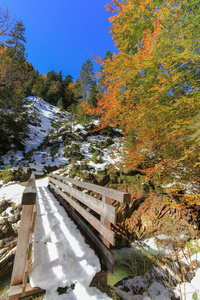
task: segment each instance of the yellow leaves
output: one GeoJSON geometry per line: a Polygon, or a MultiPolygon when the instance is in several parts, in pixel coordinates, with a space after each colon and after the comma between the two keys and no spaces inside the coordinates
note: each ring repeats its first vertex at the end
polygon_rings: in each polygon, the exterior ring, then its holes
{"type": "MultiPolygon", "coordinates": [[[[191,140],[199,138],[195,135],[191,135],[192,129],[191,125],[198,110],[198,98],[186,93],[187,85],[190,81],[193,88],[198,86],[195,78],[193,79],[190,73],[190,67],[186,64],[191,61],[189,57],[191,46],[191,41],[186,39],[188,35],[176,31],[179,27],[176,23],[178,16],[173,17],[171,9],[167,4],[156,10],[151,0],[130,0],[126,2],[112,1],[112,5],[116,6],[115,16],[111,19],[114,23],[111,30],[115,41],[119,48],[119,53],[103,62],[99,57],[94,59],[104,66],[100,75],[104,88],[104,92],[96,108],[83,104],[85,112],[97,115],[101,118],[101,127],[109,124],[120,125],[125,134],[127,155],[125,156],[126,164],[133,168],[141,164],[145,166],[145,171],[148,176],[154,176],[161,173],[164,169],[169,173],[184,172],[178,167],[184,163],[184,168],[188,170],[188,165],[198,168],[199,164],[194,150],[191,146],[191,140]],[[179,51],[184,44],[184,51],[179,51]],[[143,10],[144,14],[140,15],[143,10]]],[[[109,10],[114,9],[113,6],[107,6],[109,10]]],[[[192,72],[197,71],[192,65],[192,72]]],[[[188,198],[188,203],[194,201],[188,198]]],[[[171,192],[174,196],[176,191],[171,192]]],[[[179,10],[175,9],[174,14],[179,10]]]]}
{"type": "Polygon", "coordinates": [[[200,205],[200,194],[193,194],[195,195],[188,194],[184,194],[183,197],[183,201],[187,203],[186,204],[187,206],[200,205]]]}

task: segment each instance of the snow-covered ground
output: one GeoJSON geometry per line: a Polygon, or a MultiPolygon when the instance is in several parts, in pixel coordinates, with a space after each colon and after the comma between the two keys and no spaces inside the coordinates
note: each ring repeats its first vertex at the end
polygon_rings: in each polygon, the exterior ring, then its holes
{"type": "Polygon", "coordinates": [[[63,299],[69,299],[73,300],[78,299],[110,299],[106,294],[102,294],[98,289],[89,287],[90,284],[95,274],[101,270],[99,259],[94,252],[84,241],[84,239],[75,225],[67,215],[65,211],[54,197],[47,187],[40,184],[44,181],[37,181],[37,190],[38,194],[36,223],[34,235],[34,257],[33,266],[30,275],[30,282],[32,287],[39,287],[46,290],[46,294],[44,299],[50,300],[63,299]],[[69,288],[67,294],[58,295],[57,290],[60,287],[67,287],[73,286],[73,290],[69,288]]]}
{"type": "MultiPolygon", "coordinates": [[[[32,152],[31,162],[27,160],[22,151],[15,151],[11,150],[5,155],[1,157],[1,159],[5,166],[11,164],[14,168],[18,165],[21,164],[25,170],[29,168],[33,168],[39,174],[44,174],[44,164],[49,166],[56,165],[65,164],[69,161],[63,155],[59,156],[52,160],[50,153],[50,148],[46,148],[38,152],[38,148],[44,140],[46,136],[48,136],[49,132],[53,127],[54,123],[62,118],[58,115],[60,112],[60,108],[53,106],[41,99],[36,97],[31,96],[27,98],[28,102],[27,106],[29,114],[33,120],[28,126],[28,130],[27,134],[28,136],[24,142],[25,150],[25,154],[32,152]]],[[[67,112],[63,115],[67,119],[68,117],[67,112]]]]}
{"type": "MultiPolygon", "coordinates": [[[[83,238],[72,221],[68,218],[60,205],[55,200],[53,196],[47,189],[48,178],[39,180],[36,180],[38,192],[38,208],[34,242],[34,263],[30,277],[32,285],[47,289],[45,299],[50,300],[63,299],[74,300],[81,299],[79,300],[100,299],[105,300],[110,298],[105,294],[103,294],[95,288],[88,287],[95,273],[99,271],[100,265],[98,259],[94,254],[93,250],[88,247],[83,241],[83,238]],[[56,291],[58,287],[64,287],[72,284],[73,289],[69,289],[67,294],[58,295],[56,291]]],[[[126,299],[135,300],[170,300],[170,295],[169,290],[155,280],[142,295],[135,295],[131,292],[125,293],[126,299]]],[[[200,267],[196,272],[194,277],[191,282],[186,282],[179,285],[173,290],[177,296],[183,295],[181,299],[187,300],[200,299],[200,267]]],[[[16,204],[21,203],[21,198],[24,188],[18,184],[11,184],[0,189],[0,201],[5,199],[16,204]]],[[[146,287],[146,283],[143,277],[140,276],[124,281],[123,285],[131,288],[136,283],[142,286],[146,287]]],[[[152,250],[157,251],[154,239],[150,239],[145,242],[152,250]]],[[[200,261],[200,253],[196,253],[190,260],[196,260],[200,261]]],[[[7,211],[10,214],[9,208],[7,211]]]]}
{"type": "MultiPolygon", "coordinates": [[[[68,126],[70,131],[76,136],[78,136],[80,131],[82,135],[86,135],[87,132],[83,126],[74,122],[70,121],[70,113],[61,111],[58,107],[52,105],[39,98],[31,96],[26,99],[28,102],[27,106],[29,115],[32,120],[28,126],[27,138],[23,141],[25,148],[25,152],[11,149],[7,154],[1,157],[1,160],[5,166],[12,165],[12,168],[16,169],[20,164],[26,172],[27,168],[32,168],[36,174],[41,175],[46,173],[45,167],[59,166],[64,165],[68,165],[69,158],[64,155],[64,151],[66,146],[70,147],[77,142],[73,141],[68,145],[63,141],[60,135],[61,130],[66,126],[68,126]],[[52,156],[51,151],[51,147],[55,144],[55,140],[59,141],[59,146],[56,154],[52,156]],[[53,135],[52,145],[49,144],[41,146],[45,140],[51,141],[50,135],[53,135]],[[58,121],[60,123],[57,127],[58,121]]],[[[103,162],[95,164],[91,159],[93,154],[88,151],[91,142],[107,140],[109,137],[96,136],[94,137],[89,137],[85,140],[77,143],[80,147],[80,152],[88,162],[88,166],[94,167],[97,170],[103,170],[107,164],[112,164],[121,160],[119,154],[113,159],[112,155],[108,153],[107,148],[102,149],[103,155],[103,162]]],[[[113,137],[113,140],[115,148],[119,149],[122,145],[118,138],[113,137]]],[[[94,125],[98,123],[97,119],[94,123],[94,125]]],[[[115,150],[111,153],[115,154],[115,150]]]]}

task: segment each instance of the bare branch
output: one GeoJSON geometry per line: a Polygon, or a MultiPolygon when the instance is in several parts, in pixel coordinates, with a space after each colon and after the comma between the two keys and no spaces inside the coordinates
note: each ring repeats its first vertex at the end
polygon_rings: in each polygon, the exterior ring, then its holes
{"type": "Polygon", "coordinates": [[[14,21],[14,19],[11,15],[8,9],[9,8],[2,9],[4,8],[0,7],[0,37],[7,35],[8,33],[9,28],[11,27],[14,21]]]}

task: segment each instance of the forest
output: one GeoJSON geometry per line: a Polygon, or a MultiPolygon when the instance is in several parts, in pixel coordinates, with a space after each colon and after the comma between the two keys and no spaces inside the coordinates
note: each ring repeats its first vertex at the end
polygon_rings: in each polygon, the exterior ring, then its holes
{"type": "Polygon", "coordinates": [[[25,49],[26,40],[25,33],[25,27],[21,21],[13,21],[8,10],[0,8],[0,35],[1,39],[0,44],[0,101],[1,105],[0,116],[1,127],[0,128],[0,155],[4,154],[9,150],[12,143],[18,143],[19,148],[23,147],[21,140],[23,139],[28,123],[28,117],[26,111],[24,99],[30,95],[34,95],[43,99],[49,103],[58,107],[62,110],[66,110],[82,114],[78,106],[82,101],[86,101],[92,105],[96,106],[99,90],[94,76],[92,60],[88,59],[82,65],[78,79],[74,83],[72,76],[68,74],[63,80],[62,71],[56,73],[53,69],[43,76],[35,69],[31,63],[27,61],[25,49]],[[12,114],[8,114],[8,111],[12,111],[12,114]]]}

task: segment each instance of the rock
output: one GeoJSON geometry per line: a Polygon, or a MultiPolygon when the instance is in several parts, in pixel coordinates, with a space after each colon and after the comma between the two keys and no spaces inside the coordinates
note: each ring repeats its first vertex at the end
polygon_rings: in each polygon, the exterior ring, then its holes
{"type": "Polygon", "coordinates": [[[9,251],[13,249],[17,244],[17,238],[14,238],[14,239],[6,244],[6,249],[10,250],[9,251]]]}
{"type": "Polygon", "coordinates": [[[4,225],[0,227],[1,229],[1,234],[5,235],[6,234],[7,234],[9,230],[9,226],[5,225],[4,225]]]}
{"type": "Polygon", "coordinates": [[[9,205],[10,205],[8,201],[6,200],[2,200],[0,203],[0,213],[1,213],[6,210],[9,205]]]}
{"type": "Polygon", "coordinates": [[[139,295],[131,296],[127,293],[121,290],[114,286],[111,286],[111,287],[114,291],[120,298],[120,299],[127,300],[140,300],[141,298],[141,296],[139,295]]]}
{"type": "Polygon", "coordinates": [[[5,238],[0,240],[0,249],[1,249],[7,246],[7,244],[8,244],[13,241],[13,237],[8,237],[10,238],[5,238]]]}
{"type": "Polygon", "coordinates": [[[6,255],[3,256],[3,258],[0,258],[0,279],[2,278],[11,272],[13,267],[14,258],[16,250],[16,247],[13,248],[13,249],[9,251],[6,255]]]}
{"type": "MultiPolygon", "coordinates": [[[[11,273],[13,267],[14,257],[16,249],[17,243],[17,237],[13,238],[14,237],[11,237],[7,238],[0,240],[0,249],[1,247],[0,254],[0,279],[7,275],[11,273]]],[[[1,300],[1,296],[0,298],[1,300]]]]}
{"type": "Polygon", "coordinates": [[[21,212],[22,210],[22,204],[21,203],[19,204],[15,207],[15,212],[21,212]]]}
{"type": "Polygon", "coordinates": [[[18,234],[20,226],[20,219],[17,223],[11,224],[11,226],[15,234],[18,234]]]}
{"type": "Polygon", "coordinates": [[[3,255],[7,252],[7,248],[4,248],[0,250],[0,257],[2,258],[3,255]]]}
{"type": "Polygon", "coordinates": [[[76,160],[80,160],[84,158],[83,154],[79,152],[75,151],[72,153],[71,152],[70,161],[74,158],[74,157],[78,159],[76,160]]]}
{"type": "Polygon", "coordinates": [[[6,235],[8,232],[10,228],[7,218],[3,219],[0,219],[0,238],[6,235]]]}
{"type": "Polygon", "coordinates": [[[110,182],[110,178],[109,175],[103,175],[105,176],[97,177],[95,178],[96,182],[94,183],[97,183],[99,185],[104,186],[108,183],[110,182]]]}
{"type": "Polygon", "coordinates": [[[20,217],[20,212],[16,211],[18,212],[13,213],[15,214],[9,217],[8,218],[8,222],[11,223],[15,223],[19,221],[20,217]]]}
{"type": "Polygon", "coordinates": [[[19,204],[15,206],[14,204],[14,207],[11,211],[12,214],[14,214],[18,212],[20,213],[22,210],[22,205],[20,204],[19,204]]]}
{"type": "Polygon", "coordinates": [[[1,214],[2,217],[8,217],[8,213],[5,211],[4,210],[1,214]]]}

